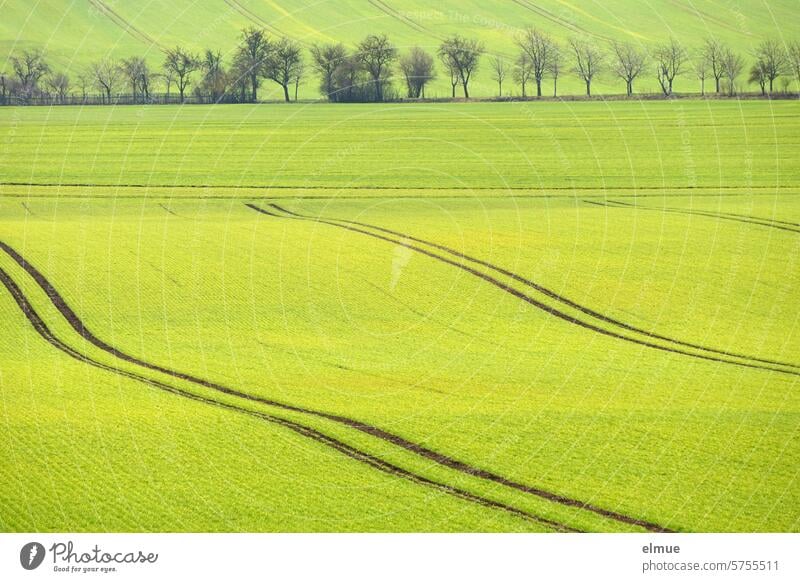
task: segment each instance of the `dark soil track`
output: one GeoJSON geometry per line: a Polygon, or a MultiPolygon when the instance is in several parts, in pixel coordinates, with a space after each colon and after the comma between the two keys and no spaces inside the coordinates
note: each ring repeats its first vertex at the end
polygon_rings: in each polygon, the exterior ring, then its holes
{"type": "Polygon", "coordinates": [[[427,478],[373,456],[309,426],[283,418],[237,406],[210,398],[204,397],[135,373],[97,361],[75,350],[56,337],[34,309],[21,290],[6,272],[0,267],[0,279],[32,326],[43,339],[64,353],[77,360],[103,370],[128,378],[181,397],[250,416],[288,429],[300,435],[332,448],[350,458],[386,473],[454,496],[460,499],[478,504],[484,507],[501,510],[523,519],[563,532],[577,532],[581,531],[560,522],[532,514],[509,505],[486,498],[468,491],[427,478]]]}
{"type": "MultiPolygon", "coordinates": [[[[392,238],[353,226],[326,219],[290,213],[284,216],[287,218],[321,223],[366,235],[396,245],[403,246],[424,255],[467,272],[487,282],[521,300],[551,315],[569,323],[606,336],[666,352],[683,355],[699,359],[755,369],[760,369],[800,377],[800,370],[785,369],[765,364],[734,360],[707,354],[689,352],[685,350],[657,344],[612,331],[584,321],[543,303],[527,294],[481,271],[402,240],[392,238]]],[[[245,203],[250,209],[275,217],[275,215],[253,204],[245,203]]],[[[282,210],[278,205],[269,204],[275,210],[282,210]]]]}
{"type": "MultiPolygon", "coordinates": [[[[459,472],[492,482],[562,505],[587,511],[618,522],[654,532],[668,532],[673,531],[658,524],[604,508],[556,493],[514,481],[498,474],[469,464],[436,451],[375,426],[351,418],[297,406],[261,397],[192,375],[161,366],[130,355],[105,342],[93,334],[84,324],[46,277],[11,246],[0,240],[0,249],[4,251],[32,277],[72,328],[85,340],[102,350],[122,360],[232,396],[289,411],[302,413],[332,421],[380,439],[422,457],[459,472]]],[[[278,215],[259,208],[258,211],[277,218],[278,215]]]]}
{"type": "Polygon", "coordinates": [[[800,233],[800,224],[791,222],[731,213],[717,212],[699,210],[683,209],[671,207],[660,207],[644,206],[611,200],[597,201],[583,200],[589,204],[613,208],[626,208],[640,210],[648,210],[669,213],[701,216],[723,220],[732,221],[781,230],[796,233],[800,233]]]}
{"type": "MultiPolygon", "coordinates": [[[[651,331],[639,328],[607,316],[595,311],[588,307],[579,304],[529,279],[507,269],[475,257],[466,254],[441,244],[418,238],[409,234],[361,222],[335,218],[325,218],[331,221],[356,225],[421,243],[446,252],[452,255],[495,271],[523,284],[557,301],[575,309],[593,318],[615,326],[621,329],[638,333],[654,339],[659,339],[677,345],[696,349],[715,354],[743,359],[758,363],[790,367],[800,369],[799,365],[774,360],[755,357],[709,347],[668,337],[651,331]]],[[[271,207],[283,213],[298,217],[310,218],[285,209],[275,204],[270,204],[271,207]]]]}

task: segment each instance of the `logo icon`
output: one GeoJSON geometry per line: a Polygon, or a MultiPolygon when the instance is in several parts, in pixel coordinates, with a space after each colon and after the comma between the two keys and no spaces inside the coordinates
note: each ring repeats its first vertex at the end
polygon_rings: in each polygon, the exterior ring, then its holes
{"type": "Polygon", "coordinates": [[[20,552],[20,562],[23,568],[27,570],[33,570],[40,566],[45,557],[45,549],[43,545],[37,542],[30,542],[23,546],[20,552]]]}

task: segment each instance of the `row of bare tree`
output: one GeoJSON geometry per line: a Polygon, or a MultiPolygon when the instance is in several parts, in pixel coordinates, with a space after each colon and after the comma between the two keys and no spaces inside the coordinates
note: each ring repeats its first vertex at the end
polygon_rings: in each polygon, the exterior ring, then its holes
{"type": "MultiPolygon", "coordinates": [[[[511,67],[502,56],[495,56],[491,62],[493,78],[497,83],[501,97],[503,83],[510,73],[521,86],[522,96],[526,96],[529,83],[535,83],[537,96],[541,97],[543,80],[548,77],[553,80],[553,95],[557,96],[557,85],[559,77],[566,68],[565,61],[569,60],[569,69],[585,83],[586,95],[591,95],[592,82],[601,74],[608,73],[625,82],[627,96],[633,95],[635,81],[650,71],[654,74],[664,95],[672,96],[675,79],[680,76],[691,75],[699,80],[702,95],[706,93],[705,84],[707,79],[714,79],[716,93],[721,93],[724,87],[731,96],[735,93],[738,80],[746,68],[743,57],[715,39],[707,39],[701,49],[692,53],[674,39],[649,49],[628,43],[612,41],[608,50],[593,42],[576,38],[570,39],[566,48],[562,47],[547,34],[534,28],[529,28],[517,40],[519,54],[511,67]]],[[[760,86],[762,94],[773,93],[776,78],[786,76],[788,86],[793,76],[800,83],[800,43],[795,42],[784,48],[775,40],[765,40],[759,44],[753,54],[754,62],[747,82],[760,86]]]]}
{"type": "MultiPolygon", "coordinates": [[[[31,102],[37,97],[63,103],[76,94],[76,86],[84,103],[92,89],[101,93],[102,102],[113,103],[124,90],[134,104],[153,101],[153,87],[159,83],[166,91],[166,102],[175,89],[178,102],[185,102],[190,95],[200,102],[256,102],[262,82],[267,79],[280,85],[285,100],[296,99],[306,71],[303,47],[289,38],[271,38],[264,30],[249,28],[243,30],[228,67],[220,51],[207,50],[200,55],[181,47],[167,50],[160,70],[154,70],[142,56],[119,60],[98,60],[77,75],[75,88],[66,73],[51,70],[41,51],[26,51],[9,59],[14,75],[0,74],[0,103],[31,102]]],[[[699,80],[702,95],[707,81],[713,79],[715,92],[734,94],[745,67],[744,57],[716,40],[708,39],[699,51],[690,52],[674,39],[651,48],[615,41],[605,48],[595,42],[573,37],[563,47],[545,32],[529,27],[517,37],[518,55],[513,59],[500,55],[491,56],[491,73],[501,97],[509,76],[521,87],[522,96],[527,98],[529,85],[535,84],[537,97],[542,97],[544,80],[552,80],[554,97],[558,95],[558,80],[565,71],[577,75],[585,85],[587,95],[591,95],[593,81],[599,76],[609,74],[624,81],[628,96],[633,94],[635,81],[652,72],[665,96],[670,96],[677,77],[691,75],[699,80]]],[[[486,51],[482,42],[457,35],[444,39],[434,56],[417,46],[401,54],[386,35],[369,35],[351,50],[341,43],[310,45],[311,64],[320,79],[320,92],[330,101],[382,101],[399,97],[392,83],[394,75],[399,72],[407,98],[424,98],[426,86],[435,78],[437,57],[447,75],[453,99],[460,86],[465,98],[469,98],[469,86],[486,51]]],[[[774,92],[777,78],[784,77],[785,90],[793,76],[800,84],[800,42],[784,47],[774,40],[765,40],[756,47],[747,81],[760,87],[762,94],[774,92]]]]}

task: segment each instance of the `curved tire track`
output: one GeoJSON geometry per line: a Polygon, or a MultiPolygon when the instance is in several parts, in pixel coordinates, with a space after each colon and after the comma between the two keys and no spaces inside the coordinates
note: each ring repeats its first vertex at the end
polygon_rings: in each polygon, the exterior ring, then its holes
{"type": "MultiPolygon", "coordinates": [[[[722,350],[676,339],[634,326],[600,313],[580,304],[512,271],[478,258],[466,254],[441,244],[416,237],[406,233],[356,221],[336,218],[326,218],[331,221],[356,225],[417,242],[443,251],[449,254],[493,270],[525,285],[557,301],[581,312],[593,318],[626,330],[638,333],[651,338],[658,339],[674,344],[728,357],[734,357],[758,363],[782,366],[800,369],[800,365],[774,360],[745,355],[730,351],[722,350]]],[[[288,210],[271,202],[269,206],[283,213],[302,218],[311,218],[288,210]]],[[[265,214],[276,215],[265,210],[265,214]]]]}
{"type": "MultiPolygon", "coordinates": [[[[493,472],[474,466],[372,425],[349,417],[306,408],[258,396],[231,388],[222,384],[152,363],[130,355],[103,341],[91,332],[44,275],[7,243],[0,241],[0,248],[25,270],[44,292],[71,327],[84,339],[100,349],[124,361],[229,395],[276,408],[329,420],[377,438],[450,469],[494,483],[565,506],[584,510],[608,519],[654,532],[670,532],[674,531],[656,523],[604,508],[590,503],[515,481],[493,472]]],[[[276,218],[281,217],[262,209],[258,211],[276,218]]]]}
{"type": "MultiPolygon", "coordinates": [[[[800,370],[788,370],[771,366],[738,361],[710,355],[688,352],[684,350],[660,345],[599,327],[592,323],[588,323],[542,302],[519,290],[506,284],[492,276],[468,266],[442,256],[421,247],[356,227],[331,221],[327,219],[310,217],[297,214],[288,214],[284,218],[320,223],[362,234],[397,245],[403,246],[424,255],[457,268],[473,275],[523,301],[530,304],[539,309],[564,321],[600,334],[617,339],[666,352],[683,355],[704,360],[729,364],[754,369],[758,369],[796,376],[800,376],[800,370]]],[[[264,213],[263,209],[253,204],[245,203],[246,206],[258,212],[264,213]]],[[[276,209],[275,204],[270,205],[276,209]]]]}
{"type": "Polygon", "coordinates": [[[77,360],[103,370],[134,380],[175,395],[253,417],[288,429],[300,435],[332,448],[348,457],[393,476],[441,491],[463,500],[472,502],[484,507],[501,510],[520,518],[564,532],[577,532],[581,531],[560,522],[532,514],[509,505],[489,499],[462,489],[433,480],[397,466],[347,444],[312,427],[290,420],[201,396],[141,375],[97,361],[75,350],[56,337],[35,310],[22,291],[6,272],[0,267],[0,280],[6,288],[36,332],[47,342],[64,353],[77,360]]]}

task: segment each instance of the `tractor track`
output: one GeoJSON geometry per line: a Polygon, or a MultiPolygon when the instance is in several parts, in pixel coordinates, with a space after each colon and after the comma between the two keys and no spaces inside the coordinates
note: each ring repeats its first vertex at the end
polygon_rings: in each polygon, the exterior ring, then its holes
{"type": "MultiPolygon", "coordinates": [[[[466,254],[441,244],[416,237],[406,233],[356,221],[336,218],[327,218],[327,220],[355,225],[382,232],[426,245],[473,263],[483,266],[532,288],[549,297],[596,319],[628,331],[635,332],[651,338],[658,339],[677,345],[729,357],[733,357],[758,363],[782,366],[800,369],[800,365],[769,359],[745,355],[730,351],[722,350],[676,339],[647,330],[642,329],[610,317],[577,303],[562,295],[514,272],[484,260],[466,254]]],[[[309,218],[271,203],[271,207],[281,212],[298,217],[309,218]]]]}
{"type": "MultiPolygon", "coordinates": [[[[415,245],[352,226],[335,222],[325,219],[289,214],[286,218],[320,223],[362,234],[397,245],[403,246],[424,255],[462,270],[479,278],[521,300],[526,302],[543,311],[564,321],[606,336],[651,348],[670,353],[678,354],[704,360],[729,364],[754,369],[758,369],[796,376],[800,376],[800,370],[787,370],[775,367],[746,362],[741,362],[710,355],[688,352],[684,350],[661,345],[627,336],[617,332],[605,329],[579,319],[541,302],[527,294],[520,291],[485,273],[415,245]]],[[[258,212],[263,212],[262,208],[246,202],[246,206],[258,212]]]]}
{"type": "Polygon", "coordinates": [[[391,18],[419,32],[437,39],[438,40],[442,40],[440,36],[435,34],[425,27],[411,19],[394,9],[385,2],[381,0],[368,0],[368,3],[391,18]]]}
{"type": "MultiPolygon", "coordinates": [[[[281,38],[291,38],[278,28],[236,0],[224,0],[225,3],[234,10],[255,24],[267,30],[273,34],[281,38]]],[[[302,39],[292,39],[305,46],[310,46],[311,43],[302,39]]]]}
{"type": "MultiPolygon", "coordinates": [[[[0,240],[0,248],[25,270],[45,293],[56,308],[75,331],[83,338],[100,349],[124,361],[217,391],[227,395],[234,396],[276,408],[322,418],[362,432],[453,470],[491,482],[565,506],[580,509],[628,525],[639,527],[652,532],[669,532],[674,531],[655,523],[611,510],[580,500],[515,481],[493,472],[469,464],[377,427],[349,417],[306,408],[261,397],[192,375],[155,364],[130,355],[96,337],[84,324],[46,277],[12,247],[0,240]]],[[[259,208],[258,211],[276,218],[283,218],[259,208]]]]}
{"type": "MultiPolygon", "coordinates": [[[[0,186],[55,188],[105,188],[116,189],[120,188],[153,189],[199,189],[258,190],[310,190],[333,191],[349,190],[358,191],[366,190],[385,191],[429,190],[436,191],[533,191],[604,192],[595,196],[606,200],[608,191],[635,192],[630,194],[615,194],[616,197],[634,198],[648,196],[664,197],[663,190],[692,192],[693,196],[719,197],[719,194],[711,193],[702,194],[702,191],[737,191],[745,189],[737,186],[696,187],[692,186],[638,186],[634,188],[623,186],[605,186],[601,188],[585,186],[551,186],[547,187],[531,186],[434,186],[430,185],[406,186],[372,185],[344,186],[337,185],[245,184],[175,184],[121,183],[109,184],[81,182],[71,183],[42,183],[11,181],[0,181],[0,186]],[[643,192],[663,192],[659,194],[639,194],[643,192]]],[[[754,186],[746,189],[750,191],[766,190],[773,194],[778,190],[790,190],[789,195],[796,195],[800,188],[795,186],[780,187],[766,186],[754,186]]],[[[531,197],[543,197],[532,194],[531,197]]],[[[0,197],[9,196],[3,193],[0,197]]],[[[291,198],[302,198],[300,195],[291,198]]]]}
{"type": "Polygon", "coordinates": [[[642,206],[618,201],[606,200],[602,202],[585,200],[583,201],[594,205],[612,208],[627,208],[639,210],[648,210],[674,214],[693,215],[708,217],[722,220],[726,220],[781,230],[796,233],[800,233],[800,225],[790,222],[729,213],[718,213],[710,211],[683,209],[671,207],[658,207],[642,206]]]}
{"type": "Polygon", "coordinates": [[[525,9],[569,30],[573,33],[588,35],[608,41],[610,38],[603,35],[596,34],[561,17],[547,10],[528,0],[511,0],[516,4],[525,9]]]}
{"type": "Polygon", "coordinates": [[[388,462],[345,443],[314,428],[291,420],[238,406],[192,393],[159,381],[110,365],[102,363],[79,352],[63,342],[55,336],[32,306],[20,288],[4,270],[0,267],[0,280],[6,288],[36,332],[46,341],[54,347],[73,358],[94,367],[131,379],[172,394],[220,408],[247,415],[288,429],[300,435],[332,448],[348,457],[393,476],[446,493],[463,500],[472,502],[487,508],[501,510],[523,519],[563,532],[583,533],[582,531],[557,521],[539,516],[517,508],[423,476],[388,462]]]}
{"type": "Polygon", "coordinates": [[[156,47],[164,52],[166,48],[156,41],[146,33],[135,27],[130,22],[120,15],[111,7],[101,0],[88,0],[91,5],[102,14],[107,17],[126,32],[141,42],[156,47]]]}

